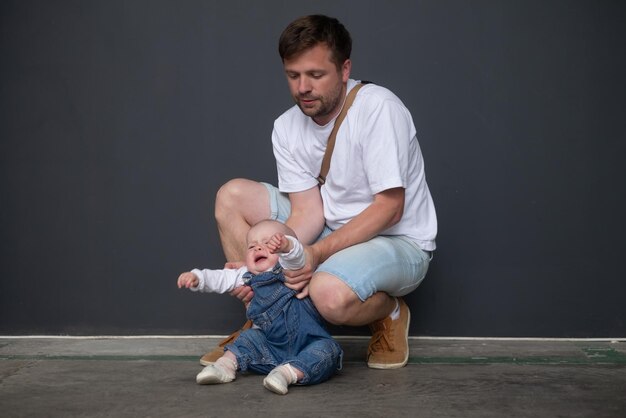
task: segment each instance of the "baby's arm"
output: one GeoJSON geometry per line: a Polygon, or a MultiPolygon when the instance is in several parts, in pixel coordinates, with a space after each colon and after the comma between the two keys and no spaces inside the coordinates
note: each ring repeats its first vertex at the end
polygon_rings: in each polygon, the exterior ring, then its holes
{"type": "Polygon", "coordinates": [[[267,244],[268,249],[273,253],[288,253],[293,247],[293,245],[289,239],[282,233],[278,232],[272,236],[269,240],[267,244]]]}
{"type": "Polygon", "coordinates": [[[206,269],[201,270],[197,269],[181,274],[178,280],[178,288],[184,287],[194,291],[217,293],[226,293],[231,291],[237,287],[243,285],[243,276],[246,271],[245,267],[237,269],[212,270],[206,269]]]}
{"type": "Polygon", "coordinates": [[[290,236],[284,236],[285,240],[289,241],[289,246],[290,248],[288,252],[282,253],[279,254],[279,262],[282,266],[284,268],[288,270],[298,270],[304,267],[306,260],[306,256],[304,252],[304,248],[302,244],[294,237],[290,236]]]}

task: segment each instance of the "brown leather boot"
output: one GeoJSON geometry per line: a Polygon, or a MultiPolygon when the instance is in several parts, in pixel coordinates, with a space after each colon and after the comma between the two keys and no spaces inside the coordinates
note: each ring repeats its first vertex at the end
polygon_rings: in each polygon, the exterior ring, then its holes
{"type": "Polygon", "coordinates": [[[400,315],[396,320],[392,320],[390,316],[369,325],[372,332],[372,337],[368,349],[367,363],[369,368],[382,369],[390,369],[401,368],[407,364],[409,355],[408,338],[408,332],[410,320],[410,311],[407,305],[401,298],[397,298],[400,309],[400,315]]]}
{"type": "Polygon", "coordinates": [[[223,356],[224,352],[224,347],[229,344],[234,342],[238,337],[242,331],[248,329],[252,327],[252,321],[247,320],[240,330],[235,332],[220,342],[216,348],[202,356],[200,360],[200,365],[207,366],[214,363],[218,359],[223,356]]]}

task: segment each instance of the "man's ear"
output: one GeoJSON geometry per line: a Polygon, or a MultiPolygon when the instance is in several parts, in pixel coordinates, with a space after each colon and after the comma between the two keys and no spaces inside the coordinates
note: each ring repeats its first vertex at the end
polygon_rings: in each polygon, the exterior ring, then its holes
{"type": "Polygon", "coordinates": [[[341,71],[342,73],[342,79],[343,83],[347,83],[348,80],[350,76],[351,70],[351,61],[352,60],[348,59],[343,63],[341,71]]]}

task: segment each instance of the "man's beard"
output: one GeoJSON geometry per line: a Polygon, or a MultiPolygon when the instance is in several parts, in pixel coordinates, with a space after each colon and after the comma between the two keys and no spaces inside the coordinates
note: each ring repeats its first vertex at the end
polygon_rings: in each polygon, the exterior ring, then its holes
{"type": "Polygon", "coordinates": [[[340,106],[343,99],[342,94],[342,90],[343,84],[339,83],[337,88],[333,90],[326,96],[311,97],[306,95],[297,97],[295,101],[298,106],[304,114],[312,118],[320,118],[328,116],[337,111],[340,106]],[[318,107],[310,108],[303,107],[299,101],[303,99],[305,100],[310,99],[315,99],[319,105],[318,107]]]}

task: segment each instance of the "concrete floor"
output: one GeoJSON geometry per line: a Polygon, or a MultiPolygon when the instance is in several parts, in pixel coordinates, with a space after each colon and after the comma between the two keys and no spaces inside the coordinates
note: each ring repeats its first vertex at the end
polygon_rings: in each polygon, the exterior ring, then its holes
{"type": "Polygon", "coordinates": [[[0,417],[264,417],[287,416],[310,417],[578,417],[626,417],[626,341],[534,341],[411,339],[411,356],[409,366],[399,370],[381,371],[368,369],[363,361],[368,339],[353,337],[339,339],[346,353],[343,372],[324,384],[306,387],[292,387],[286,396],[275,395],[262,387],[262,376],[241,374],[233,383],[215,386],[195,385],[195,376],[201,369],[197,357],[220,341],[212,338],[136,338],[124,339],[102,338],[0,338],[0,417]]]}

